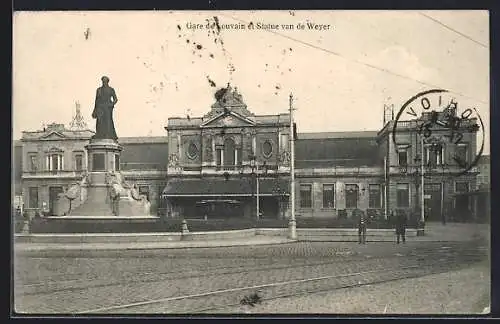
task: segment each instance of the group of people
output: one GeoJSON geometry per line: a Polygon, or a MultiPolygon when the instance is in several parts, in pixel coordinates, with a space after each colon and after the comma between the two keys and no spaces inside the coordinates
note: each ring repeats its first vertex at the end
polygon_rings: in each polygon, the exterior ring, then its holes
{"type": "MultiPolygon", "coordinates": [[[[29,221],[30,219],[30,217],[28,212],[26,209],[23,211],[22,212],[21,207],[17,206],[14,212],[15,220],[20,221],[29,221]]],[[[38,209],[34,211],[33,217],[36,218],[40,218],[42,215],[38,209]]]]}
{"type": "MultiPolygon", "coordinates": [[[[390,220],[394,222],[397,240],[397,244],[400,244],[401,240],[404,244],[406,241],[406,233],[407,219],[406,215],[402,212],[397,213],[394,216],[394,211],[392,211],[390,216],[390,220]]],[[[366,237],[368,220],[368,216],[362,211],[358,209],[355,211],[359,214],[357,215],[358,221],[358,238],[359,244],[366,244],[366,237]]]]}

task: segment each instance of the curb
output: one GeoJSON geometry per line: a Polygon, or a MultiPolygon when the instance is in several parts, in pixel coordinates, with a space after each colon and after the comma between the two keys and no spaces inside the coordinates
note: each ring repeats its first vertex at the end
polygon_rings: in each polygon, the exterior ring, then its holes
{"type": "Polygon", "coordinates": [[[145,246],[129,246],[121,247],[117,246],[113,247],[102,246],[90,247],[77,247],[73,248],[63,247],[60,248],[56,247],[48,247],[38,246],[38,248],[24,247],[14,247],[14,253],[19,254],[26,254],[42,252],[70,252],[101,252],[124,251],[158,250],[181,249],[215,248],[226,247],[253,246],[257,245],[261,246],[266,245],[271,245],[293,243],[297,242],[297,240],[283,239],[284,240],[253,242],[240,242],[242,243],[229,242],[226,244],[221,243],[212,245],[188,244],[169,245],[145,246]]]}

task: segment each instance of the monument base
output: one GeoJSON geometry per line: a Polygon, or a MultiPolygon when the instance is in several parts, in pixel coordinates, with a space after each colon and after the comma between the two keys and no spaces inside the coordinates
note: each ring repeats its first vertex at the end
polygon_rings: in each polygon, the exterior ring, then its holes
{"type": "MultiPolygon", "coordinates": [[[[93,220],[105,217],[119,217],[124,219],[131,220],[138,216],[142,219],[150,215],[150,204],[144,196],[139,195],[135,187],[125,183],[120,172],[120,154],[122,150],[121,146],[117,141],[110,139],[98,139],[92,138],[86,147],[88,154],[88,172],[79,184],[72,187],[71,194],[66,193],[60,196],[61,204],[56,204],[62,206],[68,202],[63,199],[78,199],[78,204],[73,208],[64,213],[64,216],[77,217],[78,219],[85,218],[93,220]]],[[[72,218],[65,218],[57,217],[59,221],[66,220],[72,218]]]]}

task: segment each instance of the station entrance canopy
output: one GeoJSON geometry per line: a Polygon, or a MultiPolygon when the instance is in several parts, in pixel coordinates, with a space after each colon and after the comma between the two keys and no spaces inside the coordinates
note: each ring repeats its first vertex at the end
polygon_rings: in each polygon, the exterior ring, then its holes
{"type": "MultiPolygon", "coordinates": [[[[249,177],[248,179],[172,179],[168,181],[166,186],[162,192],[162,198],[177,197],[237,197],[252,196],[256,195],[256,181],[249,177]]],[[[288,180],[284,179],[259,178],[259,196],[288,196],[290,191],[290,184],[288,180]]]]}

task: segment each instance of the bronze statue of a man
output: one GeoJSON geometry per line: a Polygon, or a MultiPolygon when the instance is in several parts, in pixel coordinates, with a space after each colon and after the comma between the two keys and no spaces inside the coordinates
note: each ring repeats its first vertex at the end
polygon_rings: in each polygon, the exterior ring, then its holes
{"type": "Polygon", "coordinates": [[[113,118],[113,110],[118,100],[114,89],[109,86],[109,79],[106,75],[101,78],[102,82],[102,86],[97,89],[94,109],[92,113],[92,118],[96,119],[96,132],[93,138],[96,139],[110,139],[117,140],[117,136],[114,125],[113,118]]]}

